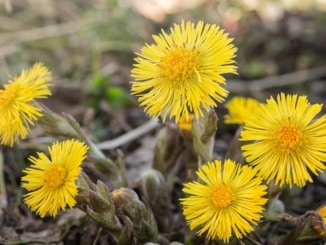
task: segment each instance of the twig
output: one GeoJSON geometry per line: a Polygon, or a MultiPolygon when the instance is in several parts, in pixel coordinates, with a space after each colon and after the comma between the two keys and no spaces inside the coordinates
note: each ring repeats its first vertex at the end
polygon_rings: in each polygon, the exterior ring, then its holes
{"type": "Polygon", "coordinates": [[[288,86],[286,85],[297,84],[302,83],[306,81],[319,78],[326,75],[326,66],[322,66],[320,67],[312,68],[289,73],[276,76],[271,76],[260,79],[250,80],[252,81],[236,80],[228,80],[226,84],[227,91],[235,92],[248,92],[252,93],[266,89],[270,88],[288,86]]]}
{"type": "Polygon", "coordinates": [[[19,51],[20,47],[20,45],[13,44],[10,44],[0,47],[0,58],[2,59],[6,56],[8,56],[19,51]]]}
{"type": "Polygon", "coordinates": [[[65,35],[74,33],[78,32],[84,28],[88,24],[94,21],[94,17],[89,19],[83,20],[70,22],[54,25],[37,28],[6,33],[1,34],[0,44],[8,43],[10,44],[14,43],[18,43],[37,40],[53,37],[65,35]]]}
{"type": "MultiPolygon", "coordinates": [[[[0,16],[0,27],[2,30],[6,30],[11,32],[17,29],[30,28],[31,28],[28,24],[28,22],[24,21],[17,20],[17,18],[8,17],[1,15],[0,16]]],[[[0,7],[1,9],[1,5],[0,7]]],[[[1,3],[1,0],[0,1],[1,3]]]]}
{"type": "Polygon", "coordinates": [[[116,148],[136,139],[141,136],[153,130],[159,126],[160,124],[157,119],[154,118],[137,128],[130,131],[123,135],[112,140],[102,142],[102,143],[97,144],[98,148],[102,150],[108,150],[116,148]]]}

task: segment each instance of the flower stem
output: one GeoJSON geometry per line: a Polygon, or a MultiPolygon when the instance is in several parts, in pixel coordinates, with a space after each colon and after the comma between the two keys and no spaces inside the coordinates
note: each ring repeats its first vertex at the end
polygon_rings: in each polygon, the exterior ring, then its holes
{"type": "Polygon", "coordinates": [[[0,209],[3,209],[7,207],[8,203],[6,191],[5,187],[4,174],[4,162],[3,153],[1,149],[0,154],[0,209]]]}

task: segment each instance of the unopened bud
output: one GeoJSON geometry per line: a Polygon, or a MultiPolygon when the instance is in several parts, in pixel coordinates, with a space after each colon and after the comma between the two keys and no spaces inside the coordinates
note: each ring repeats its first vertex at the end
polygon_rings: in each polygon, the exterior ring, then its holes
{"type": "Polygon", "coordinates": [[[119,218],[116,216],[116,212],[112,196],[109,190],[103,182],[98,181],[96,186],[85,173],[82,173],[79,178],[77,182],[79,188],[79,192],[76,198],[77,204],[79,208],[83,210],[94,220],[106,229],[107,229],[114,239],[118,242],[122,231],[124,227],[120,222],[119,218]]]}
{"type": "Polygon", "coordinates": [[[264,213],[264,216],[269,220],[278,221],[281,219],[279,218],[281,217],[277,216],[285,211],[285,207],[283,202],[280,200],[276,198],[271,200],[270,200],[266,209],[264,213]]]}
{"type": "Polygon", "coordinates": [[[143,205],[139,199],[137,194],[131,189],[127,188],[120,188],[118,189],[113,191],[112,194],[113,200],[118,212],[119,213],[128,216],[133,221],[138,223],[142,217],[142,213],[143,205]]]}
{"type": "Polygon", "coordinates": [[[42,110],[43,117],[42,117],[38,120],[38,124],[42,129],[43,131],[52,136],[58,137],[59,136],[63,136],[69,138],[79,138],[76,132],[73,128],[67,121],[65,118],[58,114],[52,111],[44,105],[40,103],[39,102],[39,106],[42,110]]]}
{"type": "Polygon", "coordinates": [[[95,191],[97,187],[96,186],[90,179],[88,176],[88,175],[83,172],[81,172],[77,181],[77,183],[79,190],[79,194],[86,194],[91,190],[95,191]]]}
{"type": "Polygon", "coordinates": [[[182,139],[179,133],[177,128],[173,128],[172,126],[166,126],[159,130],[157,135],[157,139],[154,151],[153,167],[158,170],[165,176],[173,167],[181,151],[182,147],[182,139]]]}
{"type": "Polygon", "coordinates": [[[217,122],[218,120],[217,115],[214,110],[215,109],[211,109],[208,114],[207,117],[208,118],[204,117],[203,124],[204,122],[204,130],[201,136],[201,141],[205,144],[214,139],[215,134],[217,129],[217,122]]]}
{"type": "Polygon", "coordinates": [[[315,224],[313,227],[315,231],[316,230],[319,235],[320,233],[320,235],[325,237],[326,235],[325,229],[326,219],[326,205],[324,205],[320,207],[315,211],[322,217],[323,223],[323,225],[319,224],[315,224]]]}
{"type": "Polygon", "coordinates": [[[147,170],[141,177],[141,189],[142,193],[148,201],[152,203],[156,203],[159,196],[162,191],[166,191],[165,185],[165,181],[163,176],[159,171],[153,170],[147,170]]]}
{"type": "Polygon", "coordinates": [[[132,221],[133,229],[133,233],[138,241],[142,243],[149,241],[155,241],[157,238],[158,232],[156,223],[151,211],[146,208],[144,204],[139,200],[138,196],[132,189],[126,188],[120,188],[112,192],[112,196],[116,208],[117,214],[122,220],[126,216],[132,221]]]}
{"type": "Polygon", "coordinates": [[[215,133],[217,129],[217,123],[218,119],[214,109],[211,109],[208,113],[204,113],[203,117],[195,119],[193,122],[193,143],[194,149],[198,155],[202,158],[203,162],[211,161],[213,149],[215,137],[215,133]]]}
{"type": "Polygon", "coordinates": [[[145,201],[149,204],[153,211],[153,213],[160,231],[166,233],[171,230],[172,224],[172,213],[170,209],[170,194],[169,196],[167,185],[163,176],[159,171],[153,170],[149,170],[143,174],[141,178],[140,187],[145,201]]]}
{"type": "Polygon", "coordinates": [[[325,226],[323,221],[323,217],[316,211],[309,211],[302,216],[289,218],[290,215],[280,215],[283,220],[287,220],[296,225],[296,227],[277,244],[283,245],[290,244],[315,244],[319,243],[324,244],[326,236],[325,237],[326,231],[325,226]]]}
{"type": "Polygon", "coordinates": [[[89,205],[93,211],[98,213],[102,213],[110,211],[111,208],[112,210],[112,205],[110,205],[110,202],[106,200],[97,193],[93,191],[90,191],[89,194],[89,205]]]}

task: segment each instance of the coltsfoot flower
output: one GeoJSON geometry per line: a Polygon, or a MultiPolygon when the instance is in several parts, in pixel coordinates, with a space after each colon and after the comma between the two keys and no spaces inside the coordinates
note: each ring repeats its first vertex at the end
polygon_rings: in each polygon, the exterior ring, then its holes
{"type": "Polygon", "coordinates": [[[239,163],[226,159],[223,165],[221,161],[209,162],[204,165],[196,172],[200,181],[194,181],[184,184],[183,192],[190,196],[180,199],[183,206],[183,213],[189,225],[192,230],[198,227],[198,235],[204,234],[209,239],[220,239],[225,242],[229,242],[230,238],[234,236],[241,239],[245,235],[254,230],[253,226],[256,225],[261,218],[264,210],[264,205],[268,200],[262,196],[266,195],[267,186],[262,184],[261,178],[256,176],[256,171],[248,166],[241,166],[239,163]]]}
{"type": "Polygon", "coordinates": [[[282,93],[277,95],[276,101],[273,97],[267,100],[266,104],[261,104],[260,109],[254,112],[246,119],[244,129],[241,134],[241,140],[248,143],[242,147],[243,154],[247,161],[258,170],[259,174],[269,182],[275,179],[275,184],[281,187],[286,184],[291,188],[293,184],[303,187],[307,181],[312,182],[311,173],[316,175],[326,169],[324,162],[326,161],[326,150],[325,146],[326,138],[326,114],[319,118],[315,118],[322,108],[322,104],[310,104],[306,96],[288,95],[282,93]]]}
{"type": "Polygon", "coordinates": [[[25,139],[33,122],[42,116],[41,110],[36,106],[33,103],[35,99],[44,98],[51,94],[49,87],[51,79],[51,74],[47,68],[41,63],[37,63],[29,70],[23,70],[20,75],[13,78],[9,83],[4,85],[4,88],[0,90],[0,143],[6,145],[11,146],[20,139],[25,139]]]}
{"type": "Polygon", "coordinates": [[[249,114],[254,113],[258,109],[259,105],[259,101],[256,100],[252,98],[246,97],[235,96],[227,102],[225,106],[228,110],[228,114],[224,116],[224,120],[226,124],[238,124],[243,125],[245,120],[248,116],[249,114]]]}
{"type": "Polygon", "coordinates": [[[130,74],[135,80],[132,84],[131,92],[139,97],[140,104],[149,115],[153,117],[162,116],[165,121],[167,117],[174,118],[177,123],[183,115],[187,117],[192,113],[197,117],[201,115],[203,110],[207,111],[212,107],[216,106],[216,102],[223,102],[228,92],[221,86],[225,84],[225,79],[222,75],[226,73],[236,73],[237,68],[233,59],[237,50],[232,43],[233,38],[229,38],[227,34],[216,25],[205,24],[201,21],[196,24],[182,21],[181,25],[175,24],[170,30],[170,35],[162,30],[161,35],[153,35],[155,44],[150,45],[146,44],[141,50],[141,54],[135,59],[136,63],[130,74]]]}
{"type": "Polygon", "coordinates": [[[22,187],[26,188],[28,192],[24,197],[24,201],[30,209],[38,214],[43,218],[48,213],[54,217],[57,213],[59,209],[65,210],[67,205],[71,208],[76,204],[75,197],[78,191],[78,188],[75,182],[81,170],[80,166],[83,160],[85,159],[88,148],[85,144],[76,140],[66,140],[66,141],[54,143],[49,149],[50,159],[43,153],[38,153],[38,158],[31,156],[29,159],[33,165],[23,171],[26,175],[22,177],[22,187]]]}

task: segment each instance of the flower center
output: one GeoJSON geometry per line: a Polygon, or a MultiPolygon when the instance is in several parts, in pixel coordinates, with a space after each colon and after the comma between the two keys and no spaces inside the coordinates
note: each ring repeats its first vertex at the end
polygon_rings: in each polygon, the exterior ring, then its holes
{"type": "Polygon", "coordinates": [[[292,150],[296,148],[301,144],[303,135],[301,131],[297,129],[294,125],[290,124],[286,124],[279,129],[277,133],[277,142],[279,147],[285,150],[292,150]]]}
{"type": "Polygon", "coordinates": [[[67,175],[67,172],[65,168],[61,166],[57,165],[53,165],[44,172],[45,175],[44,180],[48,186],[53,188],[57,188],[61,187],[64,183],[66,179],[67,175]]]}
{"type": "Polygon", "coordinates": [[[180,82],[188,79],[192,77],[196,71],[196,67],[198,62],[198,51],[194,50],[190,50],[183,47],[179,47],[175,49],[168,51],[159,64],[159,67],[164,78],[170,81],[175,82],[180,82]]]}
{"type": "Polygon", "coordinates": [[[218,208],[223,208],[228,207],[231,203],[233,199],[234,195],[234,192],[229,187],[225,186],[219,186],[221,187],[217,187],[212,190],[211,195],[212,201],[215,207],[218,208]]]}

